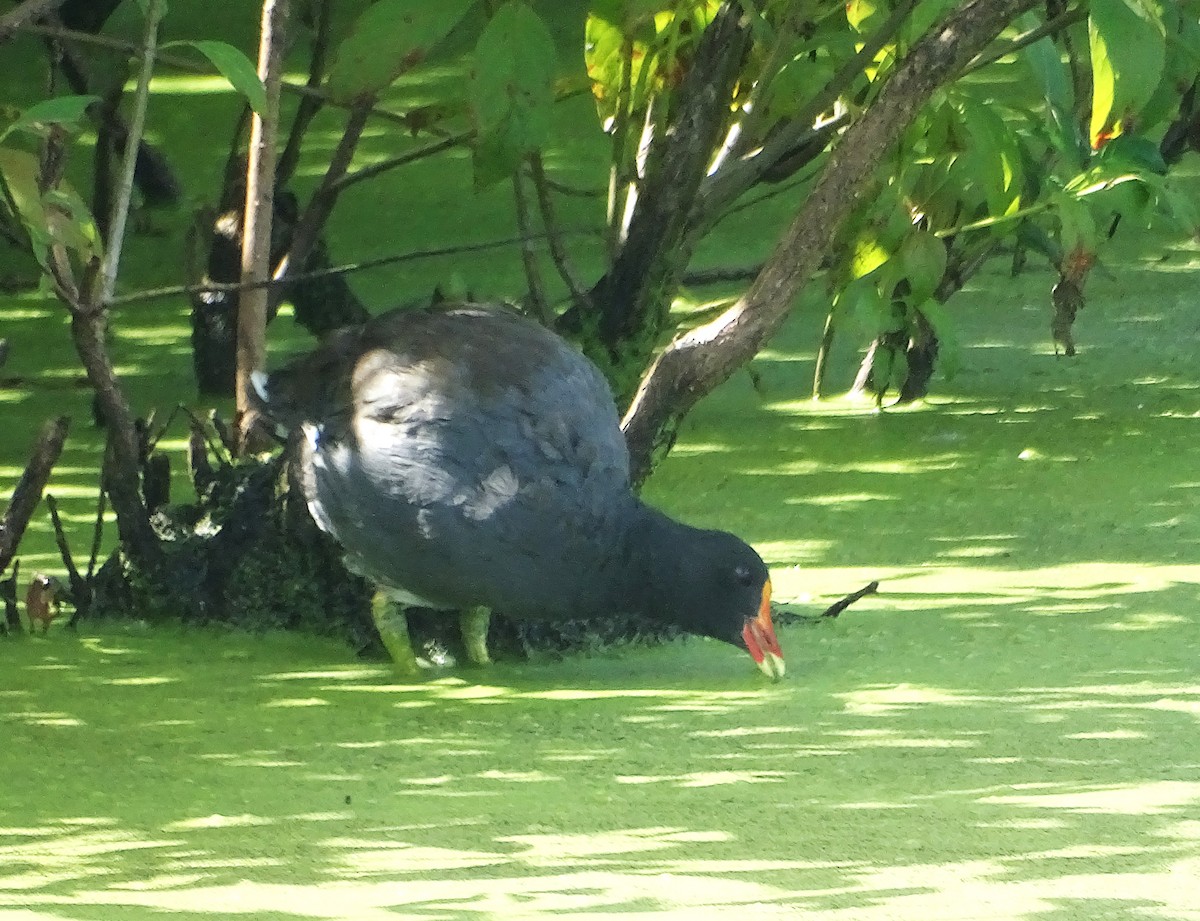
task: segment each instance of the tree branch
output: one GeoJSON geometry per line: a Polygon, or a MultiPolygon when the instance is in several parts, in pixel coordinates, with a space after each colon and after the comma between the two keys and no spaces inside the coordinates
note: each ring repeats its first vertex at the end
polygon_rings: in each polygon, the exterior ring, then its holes
{"type": "Polygon", "coordinates": [[[20,30],[61,7],[66,0],[27,0],[15,9],[0,17],[0,44],[6,42],[16,31],[20,30]]]}
{"type": "Polygon", "coordinates": [[[539,152],[534,152],[529,158],[530,173],[535,189],[552,260],[569,292],[573,303],[578,303],[586,297],[586,292],[579,281],[562,240],[542,158],[539,152]]]}
{"type": "Polygon", "coordinates": [[[515,209],[518,231],[522,239],[521,254],[528,290],[528,302],[535,317],[544,325],[552,325],[553,316],[546,299],[543,281],[531,237],[530,211],[525,189],[522,171],[519,165],[514,171],[511,179],[513,187],[515,209]]]}
{"type": "Polygon", "coordinates": [[[133,187],[138,148],[143,134],[150,82],[153,71],[159,23],[165,8],[161,0],[149,0],[146,16],[140,71],[122,164],[122,171],[112,204],[112,210],[108,225],[109,231],[104,259],[102,264],[98,305],[105,305],[114,293],[133,187]]]}
{"type": "Polygon", "coordinates": [[[36,439],[31,458],[14,490],[9,504],[0,523],[0,573],[5,570],[15,555],[21,539],[41,498],[53,468],[62,452],[69,429],[69,419],[64,416],[44,424],[36,439]]]}
{"type": "MultiPolygon", "coordinates": [[[[282,281],[301,271],[338,197],[339,191],[338,180],[344,178],[371,111],[373,100],[368,98],[352,109],[338,146],[332,154],[325,175],[296,224],[289,249],[275,273],[275,281],[282,281]]],[[[273,302],[278,298],[283,288],[273,288],[273,302]]]]}
{"type": "MultiPolygon", "coordinates": [[[[322,108],[324,100],[317,94],[304,94],[301,99],[293,120],[288,140],[280,157],[276,172],[276,185],[286,187],[299,163],[303,142],[309,125],[322,108]]],[[[332,0],[316,0],[317,9],[315,19],[312,23],[313,39],[311,44],[309,74],[306,85],[309,90],[318,90],[325,76],[330,40],[330,24],[332,0]]]]}
{"type": "Polygon", "coordinates": [[[720,317],[679,337],[658,357],[645,376],[622,424],[630,450],[634,480],[640,482],[650,471],[657,453],[673,442],[678,424],[695,403],[749,360],[779,328],[795,298],[814,272],[854,207],[869,194],[878,168],[920,109],[937,89],[952,79],[1017,16],[1034,7],[1039,0],[967,0],[917,41],[888,81],[874,103],[838,142],[803,206],[746,294],[720,317]]]}
{"type": "Polygon", "coordinates": [[[768,139],[757,152],[730,163],[707,179],[701,187],[697,200],[695,222],[701,233],[711,227],[730,203],[755,184],[778,163],[799,149],[810,147],[817,141],[827,142],[831,133],[827,126],[817,129],[813,127],[818,117],[829,109],[871,62],[882,48],[892,41],[917,4],[918,0],[902,0],[885,21],[864,43],[855,55],[843,64],[822,89],[781,129],[768,139]]]}
{"type": "MultiPolygon", "coordinates": [[[[242,239],[241,280],[251,284],[266,281],[271,275],[271,231],[274,206],[277,131],[279,122],[279,99],[286,25],[289,9],[288,0],[264,0],[262,14],[258,71],[266,90],[266,111],[252,115],[242,239]]],[[[255,448],[253,433],[257,425],[256,401],[253,397],[252,373],[265,369],[265,336],[270,288],[254,286],[238,299],[236,398],[238,417],[239,448],[255,448]]]]}
{"type": "MultiPolygon", "coordinates": [[[[494,241],[436,248],[383,256],[324,269],[288,274],[286,280],[275,278],[251,284],[206,282],[149,289],[115,297],[110,302],[110,306],[119,306],[177,296],[188,296],[204,292],[222,292],[237,293],[255,288],[275,288],[306,281],[318,280],[389,265],[426,259],[488,251],[522,244],[524,237],[512,237],[494,241]]],[[[563,236],[584,236],[596,239],[598,232],[590,229],[571,229],[558,232],[563,236]]],[[[530,239],[546,239],[546,234],[537,234],[530,239]]]]}
{"type": "MultiPolygon", "coordinates": [[[[750,38],[750,23],[738,0],[725,0],[701,38],[695,58],[678,92],[678,103],[665,133],[653,144],[628,231],[611,267],[588,294],[599,316],[599,340],[616,364],[640,365],[641,361],[622,362],[618,350],[630,344],[636,349],[651,350],[667,313],[671,289],[689,258],[689,214],[719,138],[728,127],[729,102],[750,38]]],[[[583,319],[574,308],[563,315],[560,325],[568,330],[581,328],[583,319]]]]}

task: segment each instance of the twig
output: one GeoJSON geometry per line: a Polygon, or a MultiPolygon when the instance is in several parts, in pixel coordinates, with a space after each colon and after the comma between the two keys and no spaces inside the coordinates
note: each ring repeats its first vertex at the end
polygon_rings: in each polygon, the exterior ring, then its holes
{"type": "Polygon", "coordinates": [[[0,572],[4,571],[15,555],[21,539],[41,498],[53,468],[62,452],[69,429],[69,417],[63,416],[44,424],[35,442],[31,458],[13,492],[9,505],[0,521],[0,572]]]}
{"type": "Polygon", "coordinates": [[[742,266],[731,266],[692,270],[686,273],[682,279],[682,284],[689,286],[702,286],[732,282],[745,282],[757,277],[762,268],[763,262],[754,265],[742,266]]]}
{"type": "MultiPolygon", "coordinates": [[[[82,43],[137,54],[142,48],[133,42],[75,30],[37,25],[25,25],[19,30],[26,33],[53,38],[69,39],[82,43]]],[[[303,84],[282,82],[281,91],[301,95],[318,97],[323,104],[345,108],[353,108],[355,103],[341,102],[332,98],[322,90],[311,88],[303,84]]],[[[175,69],[198,74],[211,75],[213,71],[211,66],[202,65],[174,55],[160,54],[155,59],[161,64],[175,69]]],[[[408,116],[383,109],[372,108],[371,115],[409,128],[408,116]]]]}
{"type": "Polygon", "coordinates": [[[826,619],[835,619],[845,610],[859,600],[878,591],[879,584],[877,580],[841,599],[821,613],[815,615],[803,614],[781,608],[773,610],[773,617],[781,623],[800,623],[810,625],[814,625],[826,619]]]}
{"type": "Polygon", "coordinates": [[[55,541],[68,574],[72,602],[76,610],[76,614],[87,609],[91,594],[90,583],[81,576],[74,562],[61,520],[56,499],[53,495],[48,493],[46,500],[53,526],[55,541]]]}
{"type": "Polygon", "coordinates": [[[387,171],[425,158],[468,142],[475,134],[474,130],[468,130],[456,135],[452,135],[405,154],[348,173],[331,183],[331,189],[334,194],[339,194],[350,186],[374,177],[387,171]]]}
{"type": "MultiPolygon", "coordinates": [[[[302,269],[338,197],[338,191],[335,187],[336,182],[345,175],[370,114],[372,99],[368,98],[351,110],[341,139],[330,159],[325,175],[296,224],[288,252],[280,262],[274,276],[276,280],[290,279],[293,271],[302,269]]],[[[272,289],[272,301],[277,301],[282,296],[282,288],[272,289]]]]}
{"type": "Polygon", "coordinates": [[[819,617],[826,618],[836,618],[845,610],[863,597],[877,593],[879,586],[879,581],[873,581],[862,588],[846,596],[825,610],[819,617]]]}
{"type": "Polygon", "coordinates": [[[93,530],[93,539],[90,551],[86,578],[90,584],[95,571],[95,567],[98,560],[102,541],[104,525],[104,517],[107,506],[107,492],[102,488],[98,492],[96,515],[93,530]]]}
{"type": "Polygon", "coordinates": [[[1089,10],[1086,3],[1067,10],[1039,26],[1029,30],[1003,45],[986,54],[981,54],[964,69],[962,76],[966,76],[1007,56],[1015,53],[1045,37],[1056,33],[1087,19],[1089,10]]]}
{"type": "MultiPolygon", "coordinates": [[[[168,297],[187,296],[202,292],[239,292],[261,287],[274,287],[358,272],[392,264],[493,250],[520,244],[524,237],[512,237],[494,241],[437,248],[390,255],[320,270],[286,275],[286,279],[276,278],[252,284],[207,282],[186,285],[166,286],[114,297],[109,302],[109,306],[120,306],[168,297]]],[[[597,236],[595,229],[575,228],[560,233],[570,236],[597,236]]],[[[531,239],[545,239],[545,234],[538,234],[531,239]]]]}
{"type": "Polygon", "coordinates": [[[164,8],[162,0],[148,0],[142,51],[141,65],[122,165],[123,169],[112,205],[112,215],[109,222],[109,234],[101,274],[101,285],[97,305],[105,305],[112,296],[115,288],[125,230],[133,188],[138,147],[143,135],[150,83],[153,71],[159,24],[164,8]]]}
{"type": "Polygon", "coordinates": [[[578,187],[556,180],[547,174],[546,185],[552,191],[567,196],[593,199],[605,197],[607,193],[605,189],[597,188],[578,187]]]}
{"type": "Polygon", "coordinates": [[[548,247],[552,260],[569,291],[573,301],[577,303],[586,297],[586,291],[580,283],[562,240],[542,158],[539,152],[534,151],[528,158],[529,167],[547,237],[548,247]]]}
{"type": "Polygon", "coordinates": [[[522,238],[520,249],[528,290],[529,304],[535,317],[545,325],[552,325],[553,315],[547,304],[541,273],[537,261],[537,256],[530,237],[531,232],[529,206],[523,186],[522,170],[518,167],[513,173],[512,178],[516,217],[519,233],[522,238]]]}
{"type": "Polygon", "coordinates": [[[55,11],[64,4],[65,0],[27,0],[15,9],[0,17],[0,44],[4,43],[17,31],[36,21],[46,15],[55,11]]]}
{"type": "MultiPolygon", "coordinates": [[[[266,91],[266,109],[252,116],[245,189],[240,278],[243,283],[255,283],[267,280],[271,274],[271,243],[275,190],[280,89],[285,33],[289,10],[289,0],[264,0],[262,11],[258,72],[266,91]]],[[[236,392],[239,445],[246,452],[257,449],[255,434],[258,416],[251,394],[251,375],[266,368],[265,340],[271,288],[250,289],[238,302],[236,392]]]]}
{"type": "MultiPolygon", "coordinates": [[[[324,101],[320,95],[306,95],[302,97],[293,120],[287,143],[279,159],[275,180],[278,187],[285,187],[292,177],[299,162],[303,142],[309,125],[322,108],[324,101]]],[[[317,11],[313,27],[314,31],[310,54],[309,74],[306,84],[309,90],[318,90],[324,78],[330,40],[330,24],[332,0],[316,0],[317,11]]]]}

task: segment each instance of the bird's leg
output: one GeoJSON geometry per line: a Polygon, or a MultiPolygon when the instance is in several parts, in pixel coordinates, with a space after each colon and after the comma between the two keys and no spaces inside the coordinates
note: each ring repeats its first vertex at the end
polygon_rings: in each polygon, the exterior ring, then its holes
{"type": "Polygon", "coordinates": [[[475,665],[487,665],[492,662],[487,650],[487,638],[490,619],[490,610],[485,607],[477,607],[460,614],[460,630],[468,658],[475,665]]]}
{"type": "Polygon", "coordinates": [[[372,616],[382,641],[399,672],[406,675],[415,675],[421,673],[409,635],[406,617],[402,609],[382,590],[376,590],[372,599],[372,616]]]}

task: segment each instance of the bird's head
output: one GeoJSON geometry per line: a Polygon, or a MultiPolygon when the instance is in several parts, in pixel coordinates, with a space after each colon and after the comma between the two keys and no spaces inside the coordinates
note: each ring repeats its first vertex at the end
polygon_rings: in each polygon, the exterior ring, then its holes
{"type": "Polygon", "coordinates": [[[674,534],[662,535],[652,554],[656,557],[655,568],[660,575],[669,572],[673,577],[660,587],[667,596],[660,602],[669,619],[689,632],[712,637],[745,649],[768,678],[780,679],[785,673],[784,657],[773,627],[770,604],[771,585],[767,566],[752,548],[734,535],[723,531],[694,529],[672,522],[674,534]]]}

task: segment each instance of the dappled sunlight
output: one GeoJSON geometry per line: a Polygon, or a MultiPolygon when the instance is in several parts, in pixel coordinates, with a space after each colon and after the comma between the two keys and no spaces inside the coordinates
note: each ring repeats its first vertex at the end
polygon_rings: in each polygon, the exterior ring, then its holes
{"type": "MultiPolygon", "coordinates": [[[[815,351],[828,303],[816,286],[764,352],[683,420],[677,444],[646,485],[650,502],[695,525],[733,530],[753,543],[770,567],[788,678],[768,684],[741,650],[706,639],[408,676],[321,638],[93,623],[3,642],[0,670],[0,918],[24,921],[263,918],[446,921],[809,919],[817,921],[1047,921],[1200,918],[1200,761],[1194,750],[1200,711],[1200,551],[1198,401],[1191,280],[1200,242],[1176,245],[1170,265],[1142,260],[1094,275],[1077,325],[1078,357],[1052,355],[1048,274],[1040,267],[1013,281],[993,265],[946,305],[962,367],[923,400],[902,408],[847,394],[865,344],[851,322],[836,331],[823,400],[810,399],[815,351]],[[835,619],[804,621],[849,592],[877,579],[881,587],[835,619]]],[[[31,295],[0,302],[0,326],[12,345],[0,399],[8,416],[0,488],[12,489],[41,420],[69,412],[74,428],[51,483],[69,528],[90,538],[105,432],[93,427],[65,310],[31,295]]],[[[335,263],[512,234],[510,186],[472,192],[469,150],[386,174],[390,208],[372,183],[348,187],[328,229],[335,263]]],[[[197,403],[190,364],[188,306],[183,298],[116,310],[110,332],[113,355],[138,415],[197,403]]],[[[180,161],[190,196],[212,200],[229,137],[179,144],[241,102],[222,78],[164,74],[155,80],[150,127],[180,161]]],[[[512,250],[424,260],[353,275],[351,285],[376,310],[452,281],[489,297],[526,288],[512,250]]],[[[593,188],[594,101],[586,92],[563,104],[555,118],[580,114],[593,135],[570,134],[544,158],[559,180],[593,188]]],[[[122,291],[178,281],[184,207],[168,239],[134,240],[122,291]]],[[[698,250],[698,263],[760,260],[774,224],[747,210],[698,250]]],[[[461,72],[443,70],[405,77],[383,103],[398,113],[440,98],[461,72]]],[[[319,114],[297,179],[312,185],[339,139],[339,114],[319,114]]],[[[386,161],[426,143],[368,124],[354,168],[386,161]]],[[[63,569],[45,515],[39,510],[22,549],[22,571],[63,569]]],[[[271,328],[271,362],[309,342],[286,308],[271,328]]],[[[603,196],[562,198],[564,231],[602,220],[603,196]]],[[[185,480],[186,421],[179,417],[161,444],[185,480]]],[[[605,247],[579,234],[580,277],[597,278],[605,247]]],[[[244,31],[255,28],[253,8],[230,7],[244,31]]],[[[767,217],[782,219],[793,205],[780,196],[767,217]]]]}
{"type": "MultiPolygon", "coordinates": [[[[0,795],[8,827],[0,830],[0,906],[54,919],[182,913],[212,917],[517,919],[613,916],[670,921],[747,914],[839,921],[944,918],[1030,919],[1061,909],[1088,918],[1127,910],[1174,918],[1186,904],[1179,887],[1200,886],[1200,836],[1193,818],[1200,786],[1189,765],[1169,756],[1200,715],[1200,687],[1175,660],[1127,662],[1117,648],[1086,660],[1057,658],[1089,626],[1072,621],[1036,639],[1051,664],[1017,656],[987,671],[924,641],[933,628],[966,643],[972,626],[951,618],[955,604],[927,594],[922,616],[891,606],[908,594],[854,620],[782,632],[799,672],[778,685],[763,685],[719,644],[689,643],[584,660],[496,667],[478,676],[443,675],[419,682],[393,681],[388,668],[305,653],[288,637],[254,640],[189,630],[187,644],[156,633],[113,635],[68,647],[19,646],[21,685],[5,690],[3,725],[16,746],[58,746],[55,799],[30,796],[38,782],[20,775],[0,795]],[[104,751],[120,752],[121,794],[105,785],[112,767],[104,751]],[[36,723],[41,717],[78,719],[70,729],[36,723]]],[[[1129,588],[1122,575],[1095,571],[1089,584],[1099,593],[1129,588]]],[[[1192,621],[1159,628],[1190,634],[1192,621]]]]}

